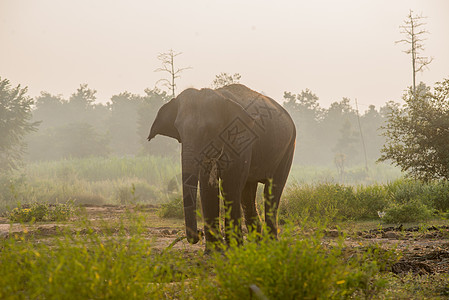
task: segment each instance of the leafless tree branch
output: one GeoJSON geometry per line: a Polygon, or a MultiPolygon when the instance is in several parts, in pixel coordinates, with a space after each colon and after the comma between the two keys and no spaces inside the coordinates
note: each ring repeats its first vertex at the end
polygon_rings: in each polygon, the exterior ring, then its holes
{"type": "Polygon", "coordinates": [[[191,69],[191,67],[175,68],[175,57],[176,57],[182,54],[182,52],[176,52],[171,49],[165,53],[160,53],[157,58],[161,61],[162,67],[156,69],[155,72],[166,72],[170,74],[170,79],[161,79],[156,82],[156,85],[161,82],[171,91],[173,99],[175,97],[176,83],[176,79],[180,78],[180,73],[188,69],[191,69]]]}
{"type": "Polygon", "coordinates": [[[394,42],[397,44],[400,43],[407,44],[409,48],[402,51],[407,54],[411,54],[412,59],[413,89],[413,93],[417,92],[416,91],[416,73],[424,70],[424,68],[428,68],[428,65],[434,60],[431,58],[420,56],[420,52],[424,50],[423,42],[427,39],[422,35],[428,34],[428,31],[420,27],[427,24],[422,20],[426,18],[421,15],[413,14],[413,10],[410,10],[409,13],[404,21],[404,25],[399,26],[401,34],[405,35],[405,38],[394,42]]]}

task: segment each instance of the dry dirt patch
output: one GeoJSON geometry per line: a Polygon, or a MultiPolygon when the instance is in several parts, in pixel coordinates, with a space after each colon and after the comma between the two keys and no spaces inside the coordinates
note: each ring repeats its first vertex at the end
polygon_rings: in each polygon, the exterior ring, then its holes
{"type": "MultiPolygon", "coordinates": [[[[367,247],[377,245],[386,250],[395,249],[402,257],[399,262],[393,265],[391,271],[397,274],[401,274],[411,272],[417,274],[424,274],[445,273],[449,272],[449,226],[431,226],[424,229],[416,227],[407,228],[397,227],[390,227],[382,229],[374,229],[348,234],[344,244],[349,248],[359,252],[367,247]]],[[[137,212],[145,215],[144,238],[153,240],[154,247],[159,250],[163,250],[184,234],[184,227],[183,220],[163,219],[159,218],[157,214],[158,207],[152,205],[132,207],[106,205],[102,206],[84,206],[82,215],[93,224],[93,230],[100,235],[118,234],[119,229],[113,226],[128,213],[132,215],[137,212]],[[102,226],[106,223],[112,226],[106,230],[102,226]]],[[[6,218],[0,216],[0,238],[6,238],[13,234],[27,233],[32,235],[39,240],[51,238],[61,234],[64,230],[69,229],[74,233],[86,234],[85,229],[77,228],[74,222],[60,223],[39,223],[30,225],[22,224],[10,224],[6,218]]],[[[191,246],[185,239],[176,243],[172,248],[192,252],[204,250],[204,243],[199,243],[191,246]]],[[[331,243],[340,235],[340,231],[330,230],[326,232],[325,243],[331,243]]]]}

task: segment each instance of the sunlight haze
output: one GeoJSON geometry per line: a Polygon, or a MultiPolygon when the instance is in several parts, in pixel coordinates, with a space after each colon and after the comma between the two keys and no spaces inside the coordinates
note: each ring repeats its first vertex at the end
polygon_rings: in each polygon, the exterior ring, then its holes
{"type": "Polygon", "coordinates": [[[30,95],[34,97],[44,91],[69,97],[82,82],[97,90],[98,101],[105,103],[114,95],[126,91],[142,95],[145,88],[152,88],[165,74],[153,71],[161,65],[156,56],[171,49],[182,53],[175,62],[178,67],[192,67],[183,73],[178,82],[177,93],[188,87],[209,87],[216,75],[222,72],[242,74],[241,82],[282,102],[284,90],[296,93],[307,88],[316,93],[324,107],[344,97],[357,98],[362,111],[371,103],[378,107],[390,100],[399,101],[404,90],[411,85],[411,66],[409,56],[403,52],[405,45],[394,44],[402,38],[399,28],[410,10],[427,17],[425,27],[430,33],[427,38],[423,55],[435,58],[428,70],[418,74],[417,80],[431,85],[449,75],[449,1],[219,1],[19,1],[1,0],[0,5],[0,77],[9,79],[15,85],[28,86],[30,95]]]}

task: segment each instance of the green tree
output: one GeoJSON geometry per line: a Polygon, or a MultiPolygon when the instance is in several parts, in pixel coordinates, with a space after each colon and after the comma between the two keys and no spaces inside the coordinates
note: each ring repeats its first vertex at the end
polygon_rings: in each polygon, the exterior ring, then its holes
{"type": "Polygon", "coordinates": [[[345,154],[347,155],[345,161],[349,163],[358,163],[355,151],[350,150],[348,149],[353,148],[355,143],[360,144],[358,137],[354,132],[355,125],[357,121],[357,116],[356,111],[350,104],[350,99],[345,97],[339,102],[333,102],[328,109],[324,111],[322,119],[319,125],[319,129],[317,135],[321,142],[321,146],[323,153],[324,160],[330,162],[335,160],[335,154],[345,147],[344,143],[351,143],[347,147],[345,154]]]}
{"type": "Polygon", "coordinates": [[[39,131],[31,134],[26,138],[29,146],[28,159],[35,160],[45,160],[58,159],[71,156],[76,157],[96,155],[105,155],[107,152],[108,138],[105,134],[107,130],[108,125],[106,121],[112,113],[110,108],[102,104],[95,104],[96,98],[96,91],[88,87],[87,84],[81,84],[77,90],[72,94],[69,100],[65,100],[61,95],[53,95],[47,92],[42,92],[36,99],[35,109],[33,111],[33,120],[42,122],[39,131]],[[85,147],[87,141],[91,143],[93,150],[89,152],[87,149],[80,149],[85,147]],[[87,135],[84,140],[79,140],[78,136],[83,134],[87,135]]]}
{"type": "Polygon", "coordinates": [[[92,107],[96,99],[95,95],[97,91],[89,88],[87,84],[80,84],[80,86],[75,93],[72,94],[69,100],[69,103],[74,106],[81,110],[86,110],[92,107]]]}
{"type": "Polygon", "coordinates": [[[67,122],[70,118],[74,117],[70,115],[70,111],[66,109],[67,105],[67,101],[63,99],[61,95],[52,95],[47,92],[41,92],[39,96],[35,98],[35,108],[33,111],[33,120],[41,121],[40,130],[45,129],[51,127],[58,126],[67,122]]]}
{"type": "Polygon", "coordinates": [[[235,84],[240,82],[241,76],[239,73],[235,73],[232,75],[230,75],[224,72],[223,72],[218,75],[216,75],[214,80],[211,85],[212,88],[215,89],[223,87],[231,84],[235,84]]]}
{"type": "Polygon", "coordinates": [[[338,139],[334,148],[333,147],[333,152],[339,155],[342,154],[346,157],[353,158],[358,154],[356,147],[359,141],[358,137],[358,133],[353,128],[353,126],[347,118],[343,123],[339,133],[338,139]]]}
{"type": "Polygon", "coordinates": [[[322,157],[322,150],[320,138],[318,132],[319,125],[322,120],[323,110],[318,103],[319,97],[307,88],[296,95],[289,92],[284,92],[284,108],[288,110],[297,128],[297,141],[295,161],[304,164],[318,163],[322,157]]]}
{"type": "Polygon", "coordinates": [[[55,131],[55,146],[60,149],[61,157],[66,158],[71,157],[82,158],[80,157],[99,156],[106,156],[109,152],[108,144],[109,142],[108,138],[98,133],[92,125],[80,122],[78,123],[72,123],[65,126],[59,127],[55,131]]]}
{"type": "Polygon", "coordinates": [[[383,127],[386,142],[381,150],[382,154],[379,161],[384,161],[388,160],[398,166],[410,176],[414,178],[426,180],[437,179],[449,179],[449,79],[445,79],[441,82],[437,82],[433,90],[421,82],[416,88],[416,92],[411,88],[404,94],[403,99],[406,103],[402,106],[391,106],[387,124],[383,127]]]}
{"type": "Polygon", "coordinates": [[[110,101],[108,104],[110,110],[108,119],[106,121],[108,133],[111,139],[110,144],[113,153],[120,155],[125,155],[130,154],[134,155],[138,152],[140,145],[137,129],[139,107],[142,102],[141,96],[132,94],[128,92],[123,92],[118,95],[112,96],[110,101]]]}
{"type": "Polygon", "coordinates": [[[380,155],[380,150],[385,142],[385,138],[381,133],[381,127],[385,120],[381,112],[385,107],[381,107],[379,112],[374,105],[369,105],[369,108],[365,112],[360,118],[361,123],[366,147],[366,152],[368,160],[373,161],[377,160],[380,155]]]}
{"type": "Polygon", "coordinates": [[[9,80],[0,78],[0,171],[4,172],[8,172],[14,169],[17,169],[25,150],[26,146],[23,139],[27,133],[37,130],[38,122],[31,122],[32,115],[31,110],[34,101],[26,95],[27,87],[23,88],[19,85],[12,89],[9,80]]]}

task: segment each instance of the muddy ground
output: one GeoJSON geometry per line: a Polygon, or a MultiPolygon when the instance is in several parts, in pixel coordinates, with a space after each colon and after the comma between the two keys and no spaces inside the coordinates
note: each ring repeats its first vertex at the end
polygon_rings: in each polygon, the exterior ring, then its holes
{"type": "MultiPolygon", "coordinates": [[[[349,252],[362,250],[373,245],[377,245],[386,250],[393,249],[401,256],[400,260],[389,267],[389,271],[399,275],[410,272],[417,274],[449,273],[449,225],[440,222],[436,225],[419,226],[399,226],[381,227],[375,224],[362,226],[366,228],[361,230],[356,226],[349,226],[348,230],[343,226],[341,231],[336,229],[327,230],[322,243],[331,244],[343,234],[345,247],[349,252]]],[[[127,213],[133,214],[136,210],[145,216],[144,234],[146,238],[154,240],[154,247],[158,249],[163,250],[176,241],[173,248],[191,252],[197,252],[204,249],[204,244],[200,242],[193,246],[180,239],[184,234],[184,227],[183,220],[165,219],[158,218],[157,207],[152,205],[129,209],[123,206],[109,206],[87,206],[82,208],[80,215],[68,222],[46,223],[38,223],[30,225],[12,224],[4,217],[0,217],[0,238],[2,239],[25,232],[36,237],[40,241],[45,242],[46,239],[51,239],[68,229],[72,232],[83,233],[79,226],[80,218],[89,221],[95,230],[102,231],[105,223],[119,222],[127,213]]]]}

